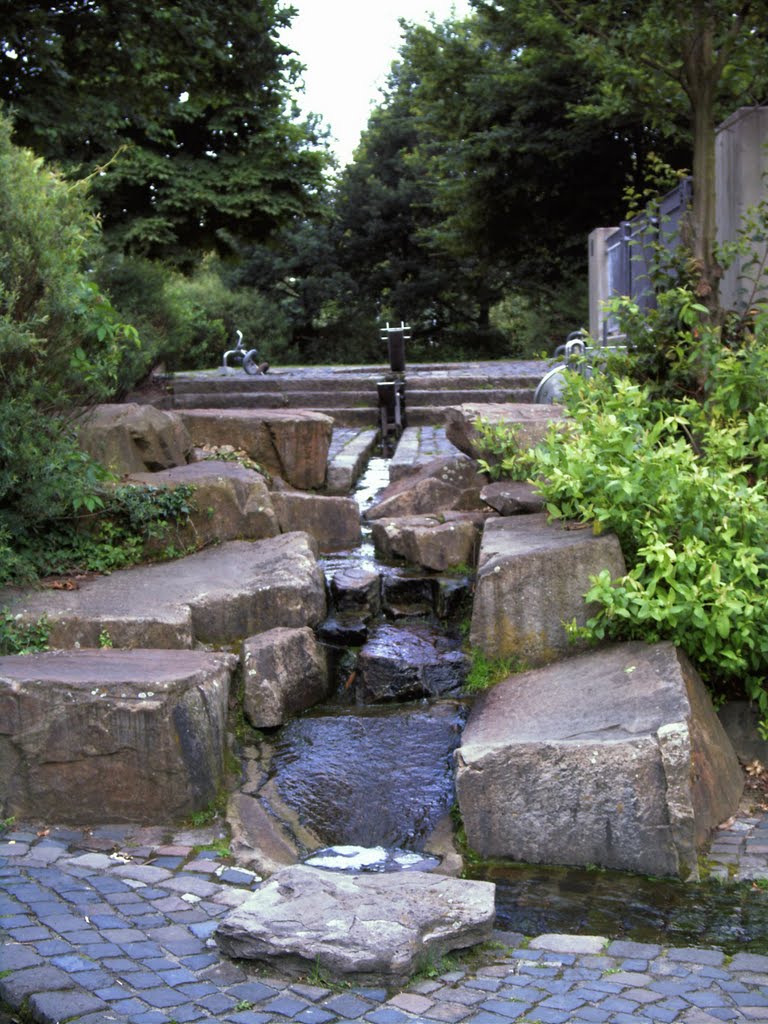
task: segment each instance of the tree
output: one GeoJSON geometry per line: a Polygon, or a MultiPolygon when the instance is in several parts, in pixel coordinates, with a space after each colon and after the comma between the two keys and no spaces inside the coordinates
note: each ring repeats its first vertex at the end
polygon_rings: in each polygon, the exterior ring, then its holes
{"type": "MultiPolygon", "coordinates": [[[[488,328],[490,308],[512,292],[552,308],[561,305],[560,320],[571,331],[586,311],[586,286],[582,306],[574,307],[572,282],[586,275],[586,235],[597,224],[612,222],[623,213],[623,190],[628,181],[642,188],[647,152],[658,148],[666,155],[677,155],[658,133],[646,127],[638,109],[620,111],[611,119],[582,116],[577,124],[569,114],[570,105],[588,100],[597,86],[596,71],[564,38],[566,29],[550,19],[548,33],[533,41],[509,18],[478,16],[429,26],[406,25],[399,59],[392,69],[384,101],[372,117],[354,162],[343,174],[335,208],[342,227],[341,252],[351,254],[350,265],[384,301],[395,300],[404,320],[417,315],[441,329],[470,328],[477,342],[488,328]]],[[[488,333],[488,345],[499,346],[500,337],[488,333]]],[[[538,352],[545,341],[539,334],[535,342],[538,352]]]]}
{"type": "Polygon", "coordinates": [[[88,270],[98,239],[98,223],[89,209],[83,187],[73,187],[49,169],[35,155],[12,144],[10,122],[0,115],[0,397],[0,582],[17,570],[21,542],[45,522],[88,504],[97,472],[77,444],[72,424],[73,414],[88,402],[111,396],[122,348],[137,341],[134,330],[120,323],[111,305],[93,284],[88,270]]]}
{"type": "Polygon", "coordinates": [[[717,122],[739,104],[762,102],[768,94],[767,3],[763,0],[647,0],[585,2],[581,0],[472,0],[474,7],[491,23],[513,25],[526,46],[555,31],[597,72],[589,96],[570,101],[569,110],[577,116],[611,118],[624,109],[642,109],[647,122],[666,135],[680,136],[680,118],[687,114],[692,147],[694,194],[690,223],[692,251],[699,294],[713,312],[717,307],[720,270],[715,254],[715,134],[717,122]]]}
{"type": "Polygon", "coordinates": [[[289,22],[293,9],[279,7],[279,0],[237,0],[223,5],[213,0],[175,0],[171,4],[150,5],[129,0],[66,0],[62,3],[16,3],[0,2],[0,95],[15,117],[15,141],[56,162],[71,178],[92,177],[92,191],[100,206],[105,236],[120,249],[189,266],[201,251],[229,251],[240,239],[260,241],[284,223],[316,211],[322,199],[324,171],[332,159],[321,143],[317,121],[300,122],[288,94],[301,68],[278,39],[278,30],[289,22]]]}

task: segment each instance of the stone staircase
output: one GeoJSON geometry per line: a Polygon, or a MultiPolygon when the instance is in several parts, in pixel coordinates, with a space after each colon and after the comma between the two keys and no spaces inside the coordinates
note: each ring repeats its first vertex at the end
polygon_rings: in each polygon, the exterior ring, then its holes
{"type": "Polygon", "coordinates": [[[306,409],[327,414],[341,427],[376,428],[379,421],[377,383],[404,378],[406,385],[406,424],[413,426],[443,424],[447,407],[469,403],[531,403],[536,385],[547,370],[547,364],[541,361],[500,361],[479,363],[418,364],[408,367],[403,374],[394,374],[387,366],[275,368],[264,375],[249,376],[241,370],[218,370],[174,374],[167,382],[172,392],[173,407],[177,409],[234,409],[306,409]]]}

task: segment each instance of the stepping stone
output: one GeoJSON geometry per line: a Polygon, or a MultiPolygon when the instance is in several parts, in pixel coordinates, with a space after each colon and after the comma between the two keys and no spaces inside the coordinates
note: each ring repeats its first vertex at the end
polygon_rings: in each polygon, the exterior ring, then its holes
{"type": "Polygon", "coordinates": [[[624,575],[625,565],[618,539],[610,532],[595,537],[591,529],[572,524],[548,523],[545,513],[487,519],[480,548],[471,624],[470,642],[490,657],[515,657],[528,667],[543,664],[573,653],[580,648],[569,637],[564,624],[573,622],[583,626],[598,606],[587,604],[583,597],[591,587],[591,578],[603,570],[608,570],[613,578],[624,575]]]}
{"type": "Polygon", "coordinates": [[[342,979],[402,984],[423,965],[451,951],[489,940],[493,928],[495,887],[492,883],[462,880],[417,872],[348,875],[305,866],[294,866],[280,870],[252,896],[222,920],[214,936],[223,953],[237,959],[256,959],[288,973],[299,974],[318,968],[342,979]]]}
{"type": "Polygon", "coordinates": [[[189,648],[195,643],[231,643],[278,626],[292,627],[315,626],[324,619],[326,611],[325,580],[315,558],[314,543],[306,533],[297,532],[253,542],[234,541],[170,562],[141,566],[82,581],[76,590],[0,591],[0,607],[5,606],[23,622],[34,622],[45,615],[50,627],[49,643],[52,648],[98,647],[105,631],[114,647],[189,648]]]}
{"type": "Polygon", "coordinates": [[[195,444],[204,444],[216,446],[229,445],[244,451],[256,462],[274,476],[279,476],[292,486],[302,490],[312,490],[324,486],[333,425],[333,420],[324,414],[302,410],[261,409],[185,409],[179,413],[195,444]]]}

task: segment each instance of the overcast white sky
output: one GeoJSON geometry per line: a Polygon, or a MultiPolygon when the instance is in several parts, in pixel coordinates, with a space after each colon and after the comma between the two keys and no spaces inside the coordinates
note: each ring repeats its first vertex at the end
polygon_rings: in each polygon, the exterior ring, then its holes
{"type": "Polygon", "coordinates": [[[401,39],[399,17],[425,24],[433,13],[440,22],[454,13],[461,18],[469,11],[467,0],[290,0],[299,13],[293,19],[291,30],[283,36],[284,41],[295,50],[306,69],[304,76],[305,92],[299,99],[302,110],[320,113],[332,131],[332,144],[342,166],[349,161],[368,120],[371,107],[379,101],[379,89],[384,85],[391,62],[396,58],[401,39]]]}

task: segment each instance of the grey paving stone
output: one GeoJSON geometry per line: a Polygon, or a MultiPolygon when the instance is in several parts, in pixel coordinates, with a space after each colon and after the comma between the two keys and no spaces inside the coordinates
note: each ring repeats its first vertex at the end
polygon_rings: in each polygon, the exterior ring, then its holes
{"type": "Polygon", "coordinates": [[[329,999],[325,1005],[331,1010],[343,1017],[350,1019],[356,1019],[372,1009],[371,1003],[350,993],[343,993],[329,999]]]}
{"type": "MultiPolygon", "coordinates": [[[[306,1000],[287,994],[280,994],[263,1003],[263,1008],[270,1013],[276,1013],[284,1016],[291,1017],[308,1007],[306,1000]]],[[[229,994],[233,994],[231,989],[229,994]]]]}
{"type": "Polygon", "coordinates": [[[508,1024],[508,1019],[487,1011],[482,1011],[468,1018],[467,1017],[468,1024],[508,1024]]]}
{"type": "Polygon", "coordinates": [[[162,1008],[168,1008],[178,1006],[189,1001],[186,995],[178,992],[168,986],[164,986],[155,988],[145,989],[141,991],[141,998],[153,1007],[162,1008]]]}
{"type": "Polygon", "coordinates": [[[271,1015],[256,1011],[249,1010],[245,1011],[240,1011],[233,1014],[229,1014],[223,1019],[232,1024],[269,1024],[273,1019],[271,1015]]]}
{"type": "Polygon", "coordinates": [[[365,1019],[373,1024],[401,1024],[412,1019],[409,1015],[393,1007],[383,1007],[367,1014],[365,1019]]]}
{"type": "Polygon", "coordinates": [[[71,977],[58,968],[48,965],[30,967],[23,970],[15,971],[7,976],[0,978],[0,998],[15,1007],[19,1006],[24,999],[35,993],[68,989],[74,987],[71,977]]]}
{"type": "Polygon", "coordinates": [[[0,945],[0,972],[15,971],[43,964],[43,958],[34,951],[20,944],[6,943],[0,945]]]}
{"type": "Polygon", "coordinates": [[[29,1000],[29,1007],[37,1024],[57,1024],[61,1021],[80,1015],[97,1011],[103,1011],[108,1008],[106,1002],[87,992],[79,991],[73,992],[65,991],[63,992],[45,992],[33,994],[29,1000]]]}
{"type": "Polygon", "coordinates": [[[498,1015],[506,1020],[515,1020],[519,1017],[529,1008],[534,1005],[534,1001],[526,1001],[494,999],[484,1001],[480,1006],[480,1009],[498,1015]]]}
{"type": "Polygon", "coordinates": [[[725,954],[721,950],[685,947],[687,948],[670,948],[667,953],[669,959],[675,961],[684,961],[689,963],[719,966],[725,958],[725,954]]]}
{"type": "MultiPolygon", "coordinates": [[[[228,988],[228,993],[239,1001],[246,1000],[255,1003],[262,1002],[268,999],[273,998],[278,994],[275,989],[258,981],[251,981],[235,984],[228,988]]],[[[291,986],[296,989],[303,988],[310,988],[310,986],[291,986]]],[[[320,992],[327,992],[328,990],[319,989],[320,992]]],[[[305,998],[310,998],[310,996],[305,996],[305,998]]]]}
{"type": "Polygon", "coordinates": [[[219,992],[202,998],[197,1001],[200,1006],[214,1013],[218,1013],[232,1010],[235,1005],[236,1001],[227,994],[219,992]]]}
{"type": "Polygon", "coordinates": [[[662,951],[662,947],[655,944],[642,943],[624,940],[617,940],[610,943],[605,950],[607,954],[614,957],[619,957],[640,958],[645,960],[652,959],[659,956],[662,951]]]}
{"type": "Polygon", "coordinates": [[[751,953],[737,953],[732,959],[729,965],[729,971],[751,971],[764,972],[768,973],[768,955],[755,954],[751,953]]]}
{"type": "Polygon", "coordinates": [[[310,1006],[295,1015],[293,1019],[301,1024],[327,1024],[335,1019],[334,1015],[317,1006],[310,1006]]]}

